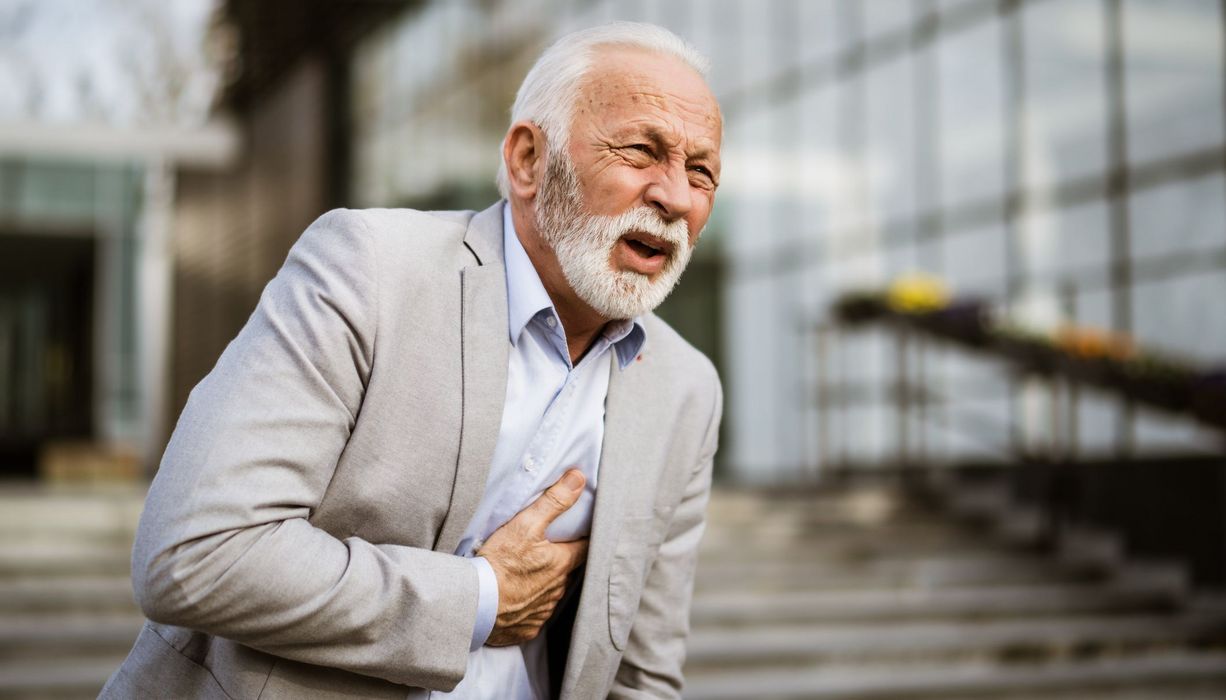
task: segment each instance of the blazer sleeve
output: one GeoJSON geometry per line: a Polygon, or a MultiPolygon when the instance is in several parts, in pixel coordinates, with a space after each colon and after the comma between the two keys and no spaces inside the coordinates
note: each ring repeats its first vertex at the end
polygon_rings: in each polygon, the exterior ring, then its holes
{"type": "Polygon", "coordinates": [[[661,698],[679,698],[683,683],[682,668],[686,654],[686,643],[689,631],[689,616],[698,548],[705,526],[705,512],[710,492],[714,456],[717,451],[719,426],[722,410],[722,393],[718,377],[714,376],[712,382],[714,388],[713,407],[697,465],[693,468],[660,549],[646,580],[634,624],[609,697],[620,699],[661,698]]]}
{"type": "Polygon", "coordinates": [[[415,548],[336,537],[312,525],[309,518],[322,499],[356,421],[373,362],[379,298],[376,242],[359,213],[338,210],[320,217],[294,245],[282,269],[264,290],[255,312],[187,402],[149,492],[133,553],[133,583],[138,604],[151,620],[220,636],[287,659],[347,670],[411,686],[450,690],[464,674],[476,614],[478,583],[474,566],[460,557],[415,548]]]}

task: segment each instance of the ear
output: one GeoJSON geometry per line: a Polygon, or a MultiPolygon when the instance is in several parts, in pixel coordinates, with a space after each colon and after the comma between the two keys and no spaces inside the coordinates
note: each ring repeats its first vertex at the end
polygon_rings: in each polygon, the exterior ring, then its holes
{"type": "Polygon", "coordinates": [[[547,151],[544,133],[536,124],[525,120],[511,124],[503,143],[503,156],[511,193],[521,200],[529,201],[534,198],[544,171],[545,155],[547,151]]]}

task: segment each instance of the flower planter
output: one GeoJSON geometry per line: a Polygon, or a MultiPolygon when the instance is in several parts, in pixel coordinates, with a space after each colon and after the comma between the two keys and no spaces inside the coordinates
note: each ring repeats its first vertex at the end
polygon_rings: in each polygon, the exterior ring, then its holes
{"type": "Polygon", "coordinates": [[[1194,417],[1207,424],[1226,430],[1226,365],[1203,373],[1185,362],[1140,352],[1128,336],[1090,328],[1063,327],[1050,336],[992,322],[986,301],[969,297],[937,306],[918,303],[929,299],[917,293],[906,299],[912,305],[900,307],[898,299],[882,293],[861,293],[843,296],[834,306],[834,315],[845,323],[860,324],[870,321],[883,321],[910,328],[1006,359],[1023,372],[1064,378],[1105,389],[1149,406],[1194,417]]]}
{"type": "Polygon", "coordinates": [[[843,297],[837,301],[834,307],[834,314],[837,319],[848,324],[857,325],[882,318],[888,314],[889,310],[882,295],[872,294],[851,294],[843,297]]]}
{"type": "Polygon", "coordinates": [[[971,348],[983,348],[990,342],[989,325],[990,321],[986,302],[976,299],[958,300],[945,308],[918,315],[917,320],[932,332],[971,348]]]}

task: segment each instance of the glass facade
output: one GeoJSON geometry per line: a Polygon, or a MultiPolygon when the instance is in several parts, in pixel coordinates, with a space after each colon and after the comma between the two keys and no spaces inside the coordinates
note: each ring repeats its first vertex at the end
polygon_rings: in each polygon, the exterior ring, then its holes
{"type": "Polygon", "coordinates": [[[549,40],[570,29],[620,18],[669,26],[712,58],[711,84],[725,111],[724,176],[717,207],[699,250],[721,272],[708,322],[722,328],[717,351],[728,397],[723,458],[729,473],[750,481],[791,481],[838,465],[887,466],[903,461],[1008,460],[1018,447],[1056,444],[1078,456],[1222,450],[1222,438],[1183,420],[1157,414],[1092,390],[1057,392],[1039,381],[1012,376],[997,362],[914,338],[904,346],[886,331],[847,331],[830,322],[829,305],[846,290],[880,286],[902,273],[922,271],[943,279],[957,293],[985,296],[1000,312],[1040,330],[1069,322],[1130,333],[1142,345],[1208,364],[1226,364],[1226,314],[1215,307],[1226,295],[1226,211],[1223,12],[1221,0],[921,0],[809,1],[691,0],[480,2],[436,2],[403,17],[362,48],[355,69],[355,192],[360,205],[488,204],[508,104],[527,67],[549,40]]]}

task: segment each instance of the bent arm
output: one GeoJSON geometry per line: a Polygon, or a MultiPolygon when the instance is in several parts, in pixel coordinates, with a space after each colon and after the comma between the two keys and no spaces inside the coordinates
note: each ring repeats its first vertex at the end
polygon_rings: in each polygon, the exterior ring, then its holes
{"type": "Polygon", "coordinates": [[[464,674],[476,612],[478,584],[476,569],[462,558],[421,549],[338,538],[312,525],[308,518],[321,501],[356,420],[372,364],[377,314],[377,256],[364,222],[353,212],[335,211],[317,220],[293,247],[283,268],[265,290],[253,315],[207,377],[193,391],[171,439],[142,514],[133,555],[133,581],[137,600],[150,620],[212,633],[288,659],[334,667],[414,686],[450,689],[464,674]]]}
{"type": "Polygon", "coordinates": [[[718,430],[722,409],[722,394],[716,378],[713,408],[697,466],[693,469],[662,544],[646,580],[634,624],[609,697],[622,699],[643,698],[678,698],[683,685],[682,668],[686,654],[686,642],[689,631],[689,614],[698,548],[705,526],[705,509],[709,499],[714,455],[718,445],[718,430]]]}

